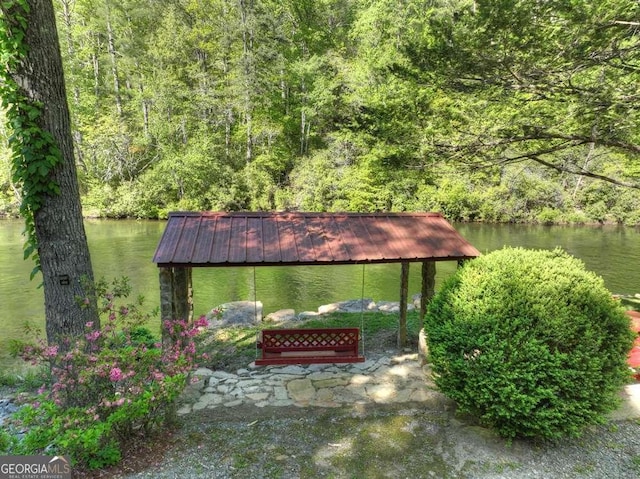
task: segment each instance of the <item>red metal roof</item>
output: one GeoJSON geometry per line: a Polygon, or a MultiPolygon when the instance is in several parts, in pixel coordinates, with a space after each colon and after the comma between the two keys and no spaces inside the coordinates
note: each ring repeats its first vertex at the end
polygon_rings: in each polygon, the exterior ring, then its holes
{"type": "Polygon", "coordinates": [[[385,263],[406,261],[455,260],[480,256],[479,251],[466,241],[441,215],[433,213],[276,213],[176,212],[170,214],[166,228],[156,250],[153,261],[160,267],[281,265],[290,264],[330,264],[385,263]]]}

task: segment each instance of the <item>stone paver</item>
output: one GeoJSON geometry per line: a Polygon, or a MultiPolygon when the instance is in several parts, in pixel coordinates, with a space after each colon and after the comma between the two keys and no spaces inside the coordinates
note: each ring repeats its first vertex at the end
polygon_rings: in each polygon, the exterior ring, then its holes
{"type": "Polygon", "coordinates": [[[199,368],[194,374],[201,380],[189,387],[189,391],[184,396],[177,414],[182,415],[207,408],[226,408],[244,405],[285,407],[290,406],[338,407],[351,404],[374,403],[430,402],[442,403],[442,398],[435,398],[441,394],[436,392],[427,367],[421,365],[417,354],[405,354],[395,355],[391,353],[385,356],[369,359],[362,363],[297,365],[258,367],[254,365],[238,370],[236,374],[199,368]]]}

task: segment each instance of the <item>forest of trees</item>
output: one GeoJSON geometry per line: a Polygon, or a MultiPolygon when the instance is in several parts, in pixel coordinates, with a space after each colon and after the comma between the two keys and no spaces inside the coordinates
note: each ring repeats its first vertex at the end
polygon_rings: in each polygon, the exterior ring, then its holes
{"type": "MultiPolygon", "coordinates": [[[[54,0],[71,116],[76,159],[85,216],[159,218],[174,210],[440,211],[451,220],[510,221],[553,223],[616,222],[632,225],[640,224],[640,2],[634,0],[287,0],[54,0]]],[[[0,122],[0,214],[17,213],[21,192],[12,181],[6,139],[12,133],[0,122]]]]}

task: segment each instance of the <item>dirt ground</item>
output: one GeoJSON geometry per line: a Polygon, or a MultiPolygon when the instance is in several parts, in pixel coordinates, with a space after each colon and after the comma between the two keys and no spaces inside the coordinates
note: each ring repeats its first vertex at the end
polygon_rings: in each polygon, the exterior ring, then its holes
{"type": "MultiPolygon", "coordinates": [[[[459,415],[451,403],[446,401],[439,407],[427,409],[422,404],[406,403],[390,405],[362,404],[339,408],[297,407],[259,407],[246,406],[198,411],[179,418],[172,430],[141,448],[135,448],[127,452],[121,465],[116,468],[77,476],[81,477],[148,478],[428,478],[545,478],[637,479],[640,475],[640,423],[634,419],[620,420],[586,430],[582,437],[554,443],[518,440],[506,441],[480,425],[473,418],[459,415]]],[[[373,355],[395,350],[395,332],[385,331],[367,339],[367,348],[373,355]]],[[[247,366],[246,361],[235,365],[232,360],[225,368],[230,371],[247,366]]]]}
{"type": "Polygon", "coordinates": [[[636,421],[619,421],[589,429],[582,438],[553,443],[541,443],[533,441],[506,441],[474,423],[471,418],[457,417],[454,411],[423,410],[419,405],[405,403],[401,406],[372,406],[335,409],[307,408],[268,408],[240,407],[227,410],[209,410],[186,416],[172,433],[165,435],[143,449],[128,455],[117,469],[106,470],[83,477],[160,478],[505,478],[611,478],[628,479],[640,477],[640,427],[636,421]]]}

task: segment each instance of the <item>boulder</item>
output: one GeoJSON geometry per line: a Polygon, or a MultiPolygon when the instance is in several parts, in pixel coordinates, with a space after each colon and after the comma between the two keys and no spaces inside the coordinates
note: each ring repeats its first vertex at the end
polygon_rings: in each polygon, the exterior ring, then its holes
{"type": "Polygon", "coordinates": [[[296,320],[295,309],[283,309],[276,311],[269,314],[263,320],[276,323],[280,323],[288,321],[296,320]]]}
{"type": "Polygon", "coordinates": [[[339,307],[338,303],[330,303],[332,304],[323,305],[318,308],[318,314],[326,314],[338,311],[339,307]]]}
{"type": "Polygon", "coordinates": [[[233,302],[225,303],[216,308],[223,310],[219,319],[213,319],[210,323],[210,328],[227,327],[235,325],[242,325],[259,323],[262,319],[263,305],[261,301],[237,301],[233,302]]]}
{"type": "Polygon", "coordinates": [[[416,309],[419,309],[420,308],[421,298],[422,297],[421,293],[417,293],[412,296],[412,304],[414,305],[416,309]]]}
{"type": "Polygon", "coordinates": [[[350,300],[319,306],[318,313],[323,314],[334,312],[342,312],[355,313],[360,312],[363,310],[375,310],[376,306],[373,300],[369,298],[364,299],[350,300]]]}
{"type": "Polygon", "coordinates": [[[13,414],[18,411],[18,407],[14,401],[14,398],[0,398],[0,426],[2,426],[5,420],[9,418],[13,414]]]}
{"type": "Polygon", "coordinates": [[[399,302],[384,301],[380,301],[379,303],[378,301],[378,310],[382,312],[391,313],[395,313],[399,312],[399,302]]]}
{"type": "Polygon", "coordinates": [[[427,363],[428,347],[426,339],[426,334],[423,327],[419,332],[418,345],[418,352],[419,360],[421,367],[427,363]]]}
{"type": "MultiPolygon", "coordinates": [[[[399,302],[384,301],[380,301],[377,305],[379,311],[389,313],[399,313],[399,302]]],[[[416,309],[413,303],[407,303],[407,311],[412,311],[416,309]]]]}

